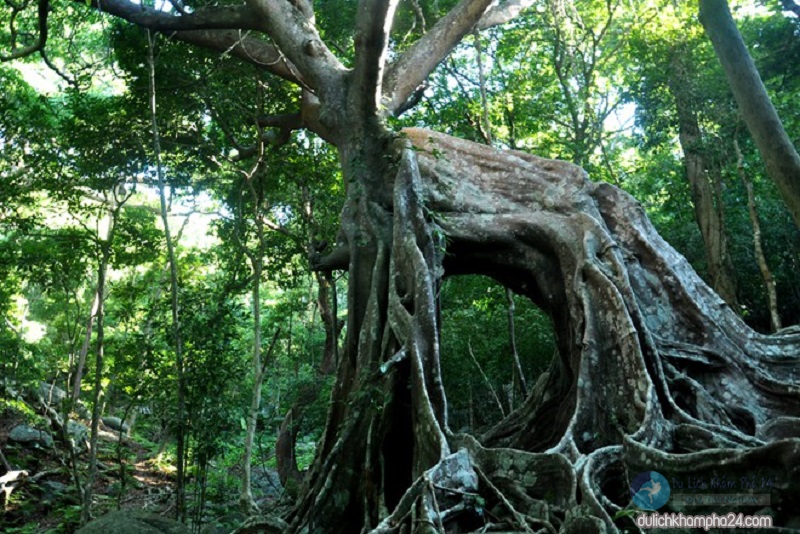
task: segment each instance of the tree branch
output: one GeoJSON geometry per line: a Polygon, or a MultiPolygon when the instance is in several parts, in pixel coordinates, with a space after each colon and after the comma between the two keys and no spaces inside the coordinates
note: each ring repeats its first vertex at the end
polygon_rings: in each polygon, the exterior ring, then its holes
{"type": "Polygon", "coordinates": [[[800,17],[800,5],[793,0],[780,0],[781,5],[783,10],[786,11],[793,12],[796,16],[800,17]]]}
{"type": "MultiPolygon", "coordinates": [[[[232,55],[263,68],[284,79],[300,85],[305,84],[302,78],[277,47],[259,38],[250,35],[250,30],[255,30],[270,34],[270,28],[249,5],[229,6],[212,6],[198,9],[192,13],[187,13],[181,9],[177,1],[172,2],[179,15],[148,7],[126,0],[92,0],[91,5],[99,10],[147,29],[166,33],[169,38],[232,55]]],[[[83,4],[83,0],[74,0],[83,4]]]]}
{"type": "Polygon", "coordinates": [[[532,6],[535,0],[509,0],[504,3],[495,6],[488,10],[480,20],[477,27],[480,31],[488,28],[508,23],[519,15],[524,10],[532,6]]]}
{"type": "Polygon", "coordinates": [[[275,46],[245,32],[234,30],[196,30],[194,31],[182,31],[173,33],[168,36],[173,39],[217,51],[234,56],[262,68],[288,81],[301,85],[306,85],[297,70],[275,46]]]}
{"type": "Polygon", "coordinates": [[[355,42],[356,59],[354,84],[357,89],[350,97],[359,99],[362,105],[356,106],[368,116],[374,116],[380,105],[383,79],[390,32],[395,10],[399,0],[360,0],[358,10],[359,14],[355,42]]]}
{"type": "Polygon", "coordinates": [[[271,115],[257,118],[258,127],[266,128],[278,128],[282,130],[295,130],[302,127],[302,119],[300,113],[286,113],[288,114],[271,115]]]}
{"type": "Polygon", "coordinates": [[[446,58],[463,37],[472,30],[484,14],[492,0],[462,0],[450,12],[439,20],[433,27],[390,66],[387,73],[383,94],[389,113],[395,113],[425,80],[441,61],[446,58]]]}
{"type": "MultiPolygon", "coordinates": [[[[101,11],[123,19],[137,25],[151,30],[164,32],[170,31],[230,29],[245,30],[255,30],[268,31],[265,26],[249,7],[245,5],[233,6],[213,6],[198,8],[193,12],[177,15],[127,0],[92,0],[91,5],[101,11]]],[[[83,0],[75,0],[83,3],[83,0]]]]}
{"type": "Polygon", "coordinates": [[[323,92],[327,94],[339,92],[343,89],[342,83],[344,74],[347,70],[323,42],[311,19],[306,16],[308,8],[301,3],[299,6],[285,0],[247,0],[247,4],[258,19],[263,21],[265,30],[278,47],[298,70],[310,88],[318,93],[323,92]]]}
{"type": "Polygon", "coordinates": [[[36,42],[31,45],[18,50],[12,50],[11,54],[5,55],[0,55],[0,61],[9,61],[22,58],[31,55],[44,49],[48,36],[48,25],[47,21],[49,12],[49,0],[39,0],[38,5],[38,25],[39,35],[36,42]]]}

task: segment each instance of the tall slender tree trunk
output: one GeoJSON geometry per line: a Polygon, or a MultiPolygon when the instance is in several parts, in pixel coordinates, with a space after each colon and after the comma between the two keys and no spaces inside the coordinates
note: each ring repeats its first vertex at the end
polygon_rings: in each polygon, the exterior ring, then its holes
{"type": "MultiPolygon", "coordinates": [[[[275,332],[265,355],[262,356],[260,347],[256,356],[254,347],[254,357],[252,361],[254,374],[254,383],[252,392],[250,409],[248,413],[245,443],[243,478],[240,494],[240,505],[246,513],[256,513],[258,509],[252,494],[252,459],[257,422],[261,401],[261,392],[268,365],[272,361],[275,348],[280,335],[280,327],[275,332]]],[[[261,343],[261,335],[257,334],[258,342],[261,343]]],[[[257,323],[260,327],[260,311],[257,323]]],[[[254,285],[254,296],[257,291],[254,285]]]]}
{"type": "Polygon", "coordinates": [[[728,250],[728,242],[721,193],[720,174],[717,167],[707,155],[701,130],[698,121],[692,91],[694,85],[685,63],[686,59],[681,52],[675,52],[670,61],[669,89],[674,98],[679,122],[679,140],[683,151],[687,177],[690,183],[695,215],[703,240],[708,272],[712,287],[734,310],[737,306],[736,284],[733,265],[728,250]]]}
{"type": "MultiPolygon", "coordinates": [[[[97,304],[95,316],[96,324],[96,343],[93,394],[93,404],[91,422],[88,475],[83,488],[81,519],[81,524],[86,524],[91,518],[94,486],[97,472],[97,448],[98,444],[99,424],[102,413],[102,385],[104,361],[104,337],[105,331],[104,324],[105,314],[104,303],[108,268],[121,204],[118,203],[113,209],[109,217],[109,228],[106,238],[101,241],[101,257],[97,271],[97,304]]],[[[68,433],[68,419],[64,421],[64,433],[68,433]]]]}
{"type": "Polygon", "coordinates": [[[331,271],[323,273],[317,272],[315,275],[318,287],[317,301],[325,334],[325,342],[322,360],[320,366],[320,373],[325,376],[329,375],[335,371],[339,359],[338,350],[338,340],[340,331],[343,326],[338,319],[337,291],[336,283],[331,271]]]}
{"type": "Polygon", "coordinates": [[[774,280],[763,250],[761,230],[752,183],[744,169],[743,158],[738,142],[734,138],[734,147],[737,158],[737,171],[746,191],[749,215],[753,231],[754,254],[762,276],[767,294],[771,328],[774,333],[781,329],[781,321],[778,309],[777,293],[774,280]]]}
{"type": "Polygon", "coordinates": [[[75,406],[80,397],[81,384],[87,355],[91,344],[92,332],[96,316],[102,297],[96,288],[89,315],[86,322],[86,328],[83,342],[81,346],[76,365],[75,373],[73,381],[73,389],[71,401],[71,405],[75,406]]]}
{"type": "Polygon", "coordinates": [[[510,289],[506,288],[508,325],[510,349],[513,362],[513,370],[512,374],[514,378],[513,382],[517,383],[523,399],[527,398],[528,394],[528,387],[520,360],[516,342],[515,312],[514,295],[510,289]]]}
{"type": "Polygon", "coordinates": [[[251,395],[251,403],[248,413],[246,426],[245,445],[243,460],[243,474],[240,495],[240,506],[246,514],[257,513],[258,509],[252,494],[252,456],[254,441],[261,398],[261,392],[265,370],[262,366],[261,349],[261,313],[260,290],[262,272],[261,265],[263,260],[258,252],[253,259],[253,286],[252,290],[253,328],[253,350],[251,364],[251,368],[253,375],[253,385],[251,395]]]}
{"type": "Polygon", "coordinates": [[[800,156],[788,135],[774,107],[752,59],[731,15],[727,0],[699,0],[699,17],[722,65],[746,125],[752,136],[766,166],[767,173],[776,184],[797,226],[800,227],[800,156]]]}
{"type": "MultiPolygon", "coordinates": [[[[264,146],[262,142],[259,146],[259,156],[250,173],[243,173],[243,185],[239,200],[239,219],[238,223],[239,243],[250,262],[253,276],[252,289],[253,333],[253,345],[251,361],[251,369],[253,380],[251,395],[251,401],[246,420],[245,449],[243,457],[243,475],[240,491],[240,506],[245,513],[252,514],[257,512],[258,508],[252,494],[252,458],[259,411],[261,403],[262,387],[266,372],[267,361],[262,363],[262,340],[261,301],[260,292],[263,273],[265,248],[263,213],[264,192],[261,183],[264,179],[264,146]],[[252,216],[255,227],[256,251],[248,250],[247,238],[242,230],[245,216],[243,189],[247,189],[252,203],[252,216]],[[258,189],[255,181],[259,182],[258,189]]],[[[273,341],[273,346],[277,339],[277,334],[273,341]]]]}
{"type": "Polygon", "coordinates": [[[177,380],[176,446],[177,481],[176,488],[176,518],[181,521],[185,521],[186,513],[185,492],[186,442],[185,385],[183,351],[181,332],[179,304],[179,283],[177,259],[170,230],[168,209],[165,190],[166,186],[161,161],[161,148],[157,117],[154,52],[156,35],[148,30],[148,37],[149,97],[154,154],[158,183],[161,217],[164,230],[170,267],[171,309],[177,380]]]}

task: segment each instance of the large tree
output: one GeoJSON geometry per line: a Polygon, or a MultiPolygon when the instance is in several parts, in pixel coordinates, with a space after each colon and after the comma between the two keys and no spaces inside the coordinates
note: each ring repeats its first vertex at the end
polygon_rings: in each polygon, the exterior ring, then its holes
{"type": "MultiPolygon", "coordinates": [[[[503,151],[424,130],[391,131],[387,119],[413,105],[426,78],[468,32],[508,22],[529,2],[512,0],[491,6],[491,0],[460,0],[411,45],[394,47],[391,30],[398,0],[358,0],[352,58],[338,57],[322,38],[307,0],[249,0],[243,5],[187,6],[174,0],[171,9],[155,9],[125,0],[92,0],[94,8],[182,41],[236,56],[297,85],[302,104],[294,113],[262,118],[261,127],[311,130],[337,147],[347,188],[337,243],[313,263],[318,270],[346,269],[349,273],[347,332],[322,440],[287,528],[292,532],[431,531],[478,528],[487,523],[506,530],[596,532],[622,527],[612,517],[629,503],[628,481],[640,471],[657,470],[671,477],[758,476],[771,480],[776,525],[790,520],[798,509],[800,388],[791,370],[800,362],[800,333],[762,336],[750,330],[655,231],[635,199],[611,185],[591,182],[580,167],[515,151],[503,151]],[[440,374],[438,288],[444,275],[487,274],[535,303],[552,317],[559,351],[522,406],[478,439],[452,433],[448,426],[446,397],[440,374]]],[[[39,0],[39,39],[10,55],[41,51],[47,39],[48,0],[39,0]]]]}

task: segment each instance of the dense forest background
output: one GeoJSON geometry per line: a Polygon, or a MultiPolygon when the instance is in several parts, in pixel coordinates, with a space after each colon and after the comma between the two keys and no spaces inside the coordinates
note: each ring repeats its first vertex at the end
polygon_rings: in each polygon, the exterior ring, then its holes
{"type": "MultiPolygon", "coordinates": [[[[285,132],[275,120],[297,103],[297,93],[286,83],[228,55],[186,46],[66,1],[53,2],[47,53],[17,58],[16,53],[35,39],[37,19],[28,2],[7,0],[0,15],[0,187],[0,449],[4,472],[27,470],[28,480],[6,494],[0,528],[5,532],[73,531],[90,517],[118,507],[180,512],[193,528],[234,528],[254,505],[264,510],[292,503],[322,433],[348,311],[347,272],[313,272],[315,258],[335,242],[345,192],[336,151],[309,131],[285,132]]],[[[800,234],[763,165],[692,2],[664,0],[621,1],[537,0],[512,23],[469,35],[416,94],[418,105],[392,122],[392,127],[425,127],[473,141],[576,163],[591,179],[618,185],[640,202],[658,231],[753,329],[765,333],[800,322],[800,234]]],[[[480,433],[522,404],[557,351],[549,316],[486,276],[447,277],[441,288],[441,364],[451,429],[480,433]]],[[[732,13],[794,146],[800,145],[800,5],[790,0],[731,0],[732,13]]],[[[323,37],[345,58],[352,58],[355,2],[317,1],[314,5],[323,37]]],[[[392,35],[401,50],[455,2],[401,2],[392,35]]]]}

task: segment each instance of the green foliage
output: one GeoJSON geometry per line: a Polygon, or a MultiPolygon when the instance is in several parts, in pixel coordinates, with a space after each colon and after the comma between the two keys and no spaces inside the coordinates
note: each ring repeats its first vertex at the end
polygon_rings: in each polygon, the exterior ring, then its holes
{"type": "MultiPolygon", "coordinates": [[[[703,244],[694,216],[690,189],[679,144],[677,108],[669,83],[685,91],[696,110],[703,137],[699,147],[707,161],[719,169],[722,182],[724,213],[731,256],[737,272],[737,291],[743,317],[758,329],[769,330],[769,322],[764,286],[753,252],[753,230],[749,218],[745,191],[738,174],[734,141],[738,142],[743,155],[743,171],[754,184],[762,229],[762,243],[779,290],[781,313],[788,322],[796,322],[798,295],[793,291],[798,255],[798,234],[766,174],[757,152],[738,113],[727,82],[711,46],[692,17],[694,8],[690,4],[665,4],[658,18],[634,28],[630,40],[630,59],[635,68],[630,72],[631,102],[636,103],[637,143],[638,153],[625,175],[625,187],[642,203],[661,234],[703,274],[707,272],[703,244]]],[[[754,59],[791,136],[798,137],[800,126],[794,119],[798,114],[797,102],[783,97],[789,87],[797,87],[799,73],[794,62],[776,61],[775,49],[785,50],[790,55],[797,53],[797,22],[778,14],[765,14],[750,10],[754,15],[743,17],[740,24],[744,40],[752,44],[754,59]]]]}
{"type": "Polygon", "coordinates": [[[18,399],[9,399],[2,396],[0,399],[0,413],[3,421],[9,421],[18,420],[32,426],[43,426],[47,421],[28,404],[18,399]]]}
{"type": "MultiPolygon", "coordinates": [[[[256,465],[274,468],[274,436],[288,409],[298,402],[306,404],[299,432],[298,463],[309,466],[324,425],[333,378],[317,376],[325,338],[316,302],[317,286],[307,270],[310,245],[336,242],[344,189],[338,152],[307,132],[294,132],[285,146],[269,145],[276,131],[258,126],[256,118],[297,112],[301,95],[295,87],[240,61],[161,37],[156,42],[156,88],[163,161],[178,257],[182,337],[184,341],[189,471],[216,511],[224,510],[239,485],[245,421],[253,378],[253,276],[261,265],[262,349],[281,331],[267,369],[258,421],[256,465]],[[175,215],[197,210],[187,221],[175,215]]],[[[153,413],[141,416],[133,434],[163,471],[175,471],[170,431],[175,429],[177,384],[165,241],[155,198],[145,34],[131,25],[105,21],[98,12],[60,3],[52,12],[48,52],[76,84],[31,88],[22,72],[35,63],[0,64],[0,373],[21,384],[71,377],[85,334],[110,217],[117,203],[133,193],[117,217],[115,238],[110,247],[104,335],[106,412],[122,415],[129,406],[149,405],[153,413]]],[[[724,205],[743,316],[758,328],[768,324],[763,286],[752,252],[752,232],[732,146],[737,140],[756,193],[766,255],[776,279],[785,323],[800,321],[800,299],[795,278],[800,266],[800,239],[738,116],[725,79],[695,17],[693,3],[656,0],[645,2],[538,2],[513,23],[480,34],[491,136],[495,145],[578,162],[594,179],[616,183],[638,198],[661,234],[702,273],[706,262],[677,135],[677,113],[669,85],[670,61],[682,57],[703,132],[703,149],[721,170],[724,205]]],[[[510,391],[517,406],[522,401],[514,387],[505,291],[497,283],[476,276],[447,279],[442,288],[442,367],[453,429],[490,426],[501,416],[489,386],[508,411],[510,391]]],[[[736,17],[791,138],[800,140],[800,21],[780,14],[774,1],[769,10],[740,10],[736,17]]],[[[420,105],[390,124],[424,126],[481,142],[482,106],[475,37],[470,35],[434,73],[420,105]]],[[[523,297],[515,296],[516,341],[529,388],[556,353],[551,320],[523,297]]],[[[314,3],[321,35],[345,64],[352,67],[357,1],[320,0],[314,3]]],[[[396,51],[403,51],[457,1],[401,2],[391,37],[396,51]]],[[[35,16],[27,10],[15,21],[22,41],[36,34],[35,16]]],[[[0,11],[0,41],[10,43],[8,12],[0,11]]],[[[346,278],[339,282],[339,320],[346,316],[346,278]]],[[[9,401],[0,407],[22,417],[34,416],[25,407],[9,401]]],[[[86,369],[83,396],[91,392],[94,369],[86,369]]],[[[97,349],[96,331],[90,338],[90,351],[97,349]]],[[[363,161],[346,163],[363,172],[363,161]]]]}
{"type": "MultiPolygon", "coordinates": [[[[490,279],[474,276],[449,278],[442,287],[442,327],[441,348],[442,370],[453,429],[469,426],[471,410],[476,429],[486,427],[500,420],[501,415],[489,388],[470,355],[471,350],[507,412],[509,403],[508,392],[512,390],[514,366],[509,338],[508,311],[505,289],[490,279]]],[[[532,385],[549,364],[554,354],[555,345],[551,321],[525,297],[515,296],[515,320],[516,342],[520,359],[528,384],[532,385]]],[[[517,389],[514,393],[518,404],[521,400],[517,389]]]]}

